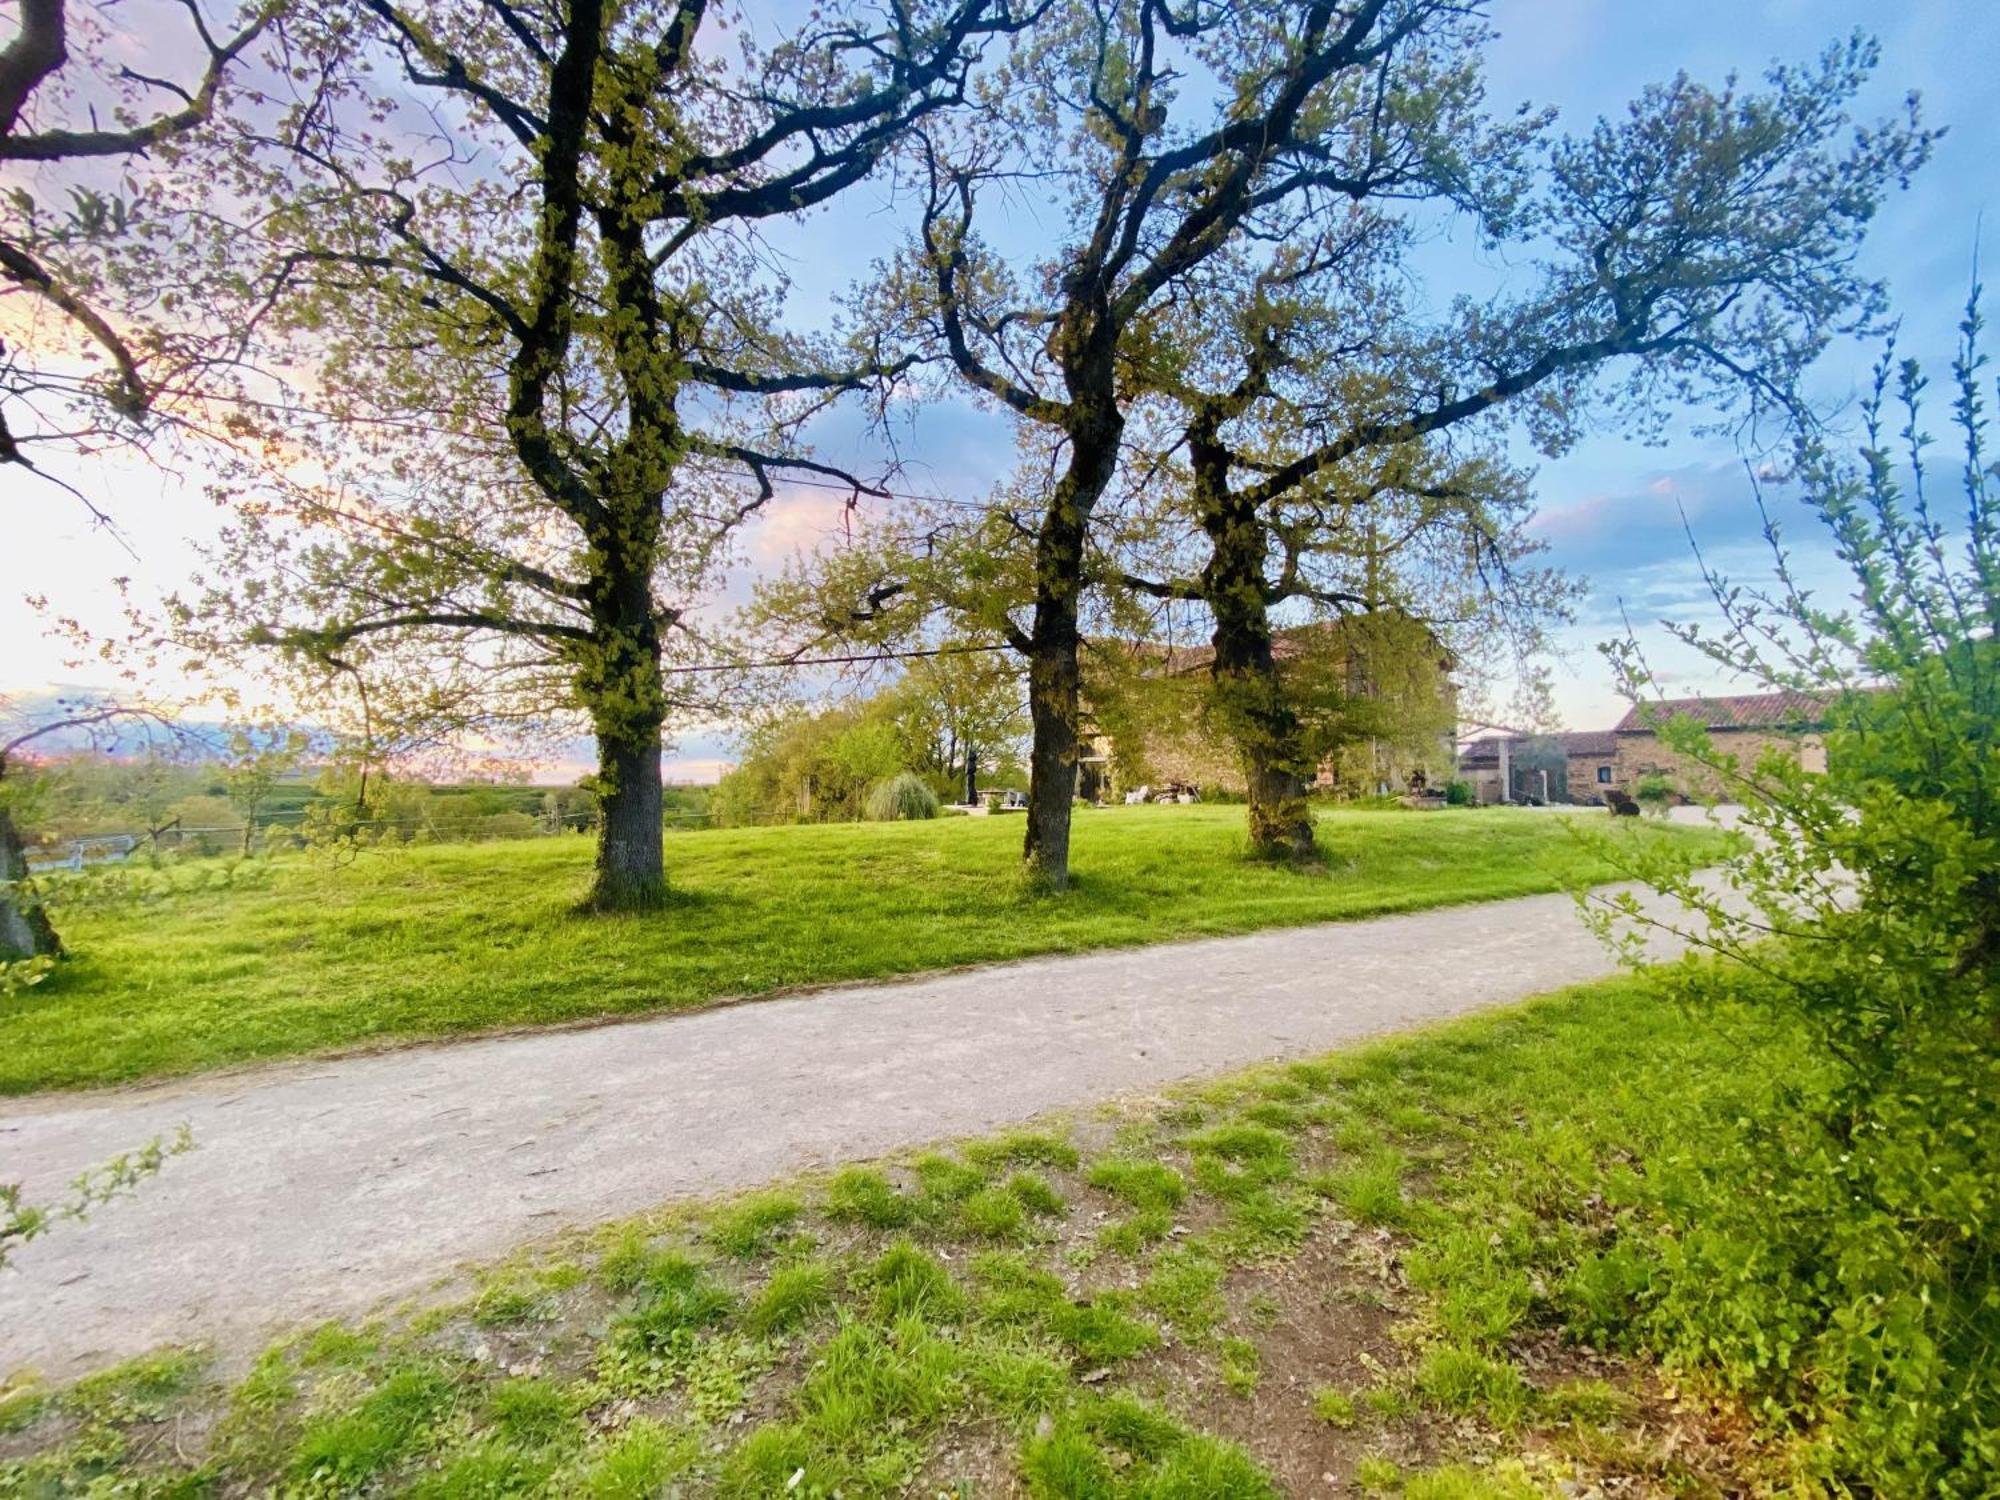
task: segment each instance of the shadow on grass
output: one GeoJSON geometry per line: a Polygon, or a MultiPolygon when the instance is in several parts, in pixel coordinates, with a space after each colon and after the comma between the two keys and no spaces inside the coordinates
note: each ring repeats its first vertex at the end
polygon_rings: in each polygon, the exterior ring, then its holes
{"type": "Polygon", "coordinates": [[[592,893],[587,893],[567,906],[566,915],[573,920],[596,923],[637,923],[729,907],[747,907],[750,903],[740,896],[728,896],[712,890],[692,889],[670,883],[634,902],[613,908],[599,904],[592,893]]]}

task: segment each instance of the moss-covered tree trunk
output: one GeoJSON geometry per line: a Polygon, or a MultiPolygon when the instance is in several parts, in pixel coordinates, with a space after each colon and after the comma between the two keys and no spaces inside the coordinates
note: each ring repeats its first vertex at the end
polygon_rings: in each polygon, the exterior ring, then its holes
{"type": "MultiPolygon", "coordinates": [[[[594,879],[587,905],[599,911],[641,910],[657,905],[665,896],[661,746],[666,713],[660,634],[647,566],[607,567],[599,595],[594,599],[590,663],[579,676],[579,693],[590,706],[598,751],[597,792],[600,810],[594,879]]],[[[653,549],[646,537],[627,537],[644,545],[629,548],[649,560],[653,549]]]]}
{"type": "Polygon", "coordinates": [[[662,721],[656,717],[649,726],[625,720],[614,731],[598,730],[600,818],[593,885],[588,904],[596,910],[635,910],[657,905],[666,892],[663,843],[663,790],[660,764],[662,721]]]}
{"type": "Polygon", "coordinates": [[[7,807],[0,803],[0,961],[15,961],[44,956],[60,956],[63,948],[42,906],[23,898],[28,871],[24,845],[7,807]]]}
{"type": "Polygon", "coordinates": [[[1202,576],[1202,592],[1213,616],[1212,669],[1215,709],[1236,747],[1245,772],[1251,852],[1259,858],[1292,860],[1310,858],[1315,851],[1312,812],[1305,792],[1312,770],[1300,720],[1281,679],[1274,653],[1265,574],[1268,538],[1255,509],[1234,499],[1227,490],[1227,456],[1197,441],[1194,456],[1197,501],[1212,551],[1202,576]]]}

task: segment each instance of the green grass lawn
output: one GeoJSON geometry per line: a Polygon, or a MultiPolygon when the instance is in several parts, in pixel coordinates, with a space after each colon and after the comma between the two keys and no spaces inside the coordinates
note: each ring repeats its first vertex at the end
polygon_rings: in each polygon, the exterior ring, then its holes
{"type": "MultiPolygon", "coordinates": [[[[1072,891],[1055,897],[1033,893],[1017,876],[1021,822],[1013,818],[689,832],[669,839],[673,904],[645,917],[584,917],[572,910],[587,884],[590,844],[579,837],[367,853],[348,863],[297,857],[246,888],[186,891],[131,910],[76,914],[63,928],[75,956],[53,979],[0,1007],[0,1093],[105,1084],[360,1044],[690,1007],[721,998],[996,960],[1340,919],[1547,891],[1610,873],[1557,816],[1523,812],[1335,812],[1320,821],[1327,867],[1302,874],[1244,860],[1241,807],[1121,808],[1078,815],[1072,891]]],[[[1622,825],[1619,837],[1698,839],[1698,831],[1622,825]]]]}
{"type": "Polygon", "coordinates": [[[1646,1220],[1641,1180],[1685,1171],[1810,1064],[1789,1032],[1718,1014],[1701,1025],[1627,979],[1309,1062],[1255,1070],[1151,1100],[641,1218],[489,1266],[459,1303],[299,1330],[236,1378],[194,1351],[165,1351],[67,1387],[0,1386],[0,1494],[403,1494],[426,1497],[715,1495],[733,1500],[1022,1495],[1038,1500],[1275,1500],[1278,1495],[1394,1495],[1406,1500],[1536,1500],[1563,1495],[1765,1495],[1818,1468],[1811,1426],[1697,1395],[1699,1370],[1664,1378],[1616,1328],[1645,1287],[1625,1235],[1646,1220]]]}

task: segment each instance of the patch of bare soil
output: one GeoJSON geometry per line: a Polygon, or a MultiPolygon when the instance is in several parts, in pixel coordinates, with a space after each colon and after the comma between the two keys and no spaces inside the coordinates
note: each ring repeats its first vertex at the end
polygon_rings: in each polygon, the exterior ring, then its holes
{"type": "Polygon", "coordinates": [[[1356,1397],[1403,1367],[1407,1354],[1395,1335],[1403,1313],[1386,1234],[1324,1219],[1296,1254],[1279,1263],[1233,1271],[1224,1285],[1231,1314],[1218,1336],[1250,1340],[1258,1349],[1256,1385],[1248,1393],[1229,1388],[1215,1346],[1177,1348],[1160,1356],[1157,1371],[1192,1424],[1243,1445],[1290,1496],[1334,1496],[1357,1493],[1353,1475],[1360,1458],[1378,1452],[1406,1465],[1428,1461],[1442,1450],[1441,1437],[1427,1418],[1415,1417],[1386,1429],[1363,1408],[1352,1427],[1338,1427],[1315,1413],[1314,1394],[1329,1387],[1356,1397]]]}
{"type": "Polygon", "coordinates": [[[1023,1500],[1027,1493],[1021,1479],[1018,1462],[1020,1442],[999,1423],[983,1422],[954,1428],[942,1438],[918,1476],[908,1485],[904,1494],[926,1500],[1023,1500]]]}

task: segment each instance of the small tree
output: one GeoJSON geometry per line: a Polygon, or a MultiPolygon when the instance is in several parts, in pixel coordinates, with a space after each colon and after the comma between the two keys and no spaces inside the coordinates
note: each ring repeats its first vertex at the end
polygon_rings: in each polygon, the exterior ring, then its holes
{"type": "Polygon", "coordinates": [[[968,754],[978,756],[979,764],[991,773],[1016,760],[1026,722],[1022,684],[1014,663],[1000,653],[963,648],[960,643],[947,643],[936,655],[913,660],[904,676],[889,693],[887,709],[908,764],[929,773],[946,787],[962,787],[968,754]]]}
{"type": "Polygon", "coordinates": [[[240,728],[230,734],[222,783],[231,807],[243,821],[240,851],[246,857],[251,853],[259,817],[282,779],[296,772],[309,746],[306,737],[298,731],[273,731],[262,733],[240,728]]]}
{"type": "MultiPolygon", "coordinates": [[[[1731,673],[1823,706],[1827,760],[1822,774],[1779,746],[1748,760],[1722,749],[1692,715],[1665,724],[1662,741],[1743,805],[1749,834],[1715,886],[1659,852],[1637,868],[1692,914],[1673,925],[1724,965],[1693,959],[1664,972],[1671,992],[1696,1006],[1740,998],[1780,1014],[1812,1043],[1822,1073],[1782,1083],[1782,1110],[1755,1124],[1765,1193],[1680,1194],[1662,1243],[1666,1272],[1632,1310],[1641,1328],[1679,1354],[1719,1368],[1784,1411],[1820,1424],[1841,1476],[1866,1493],[1974,1497],[2000,1492],[2000,1205],[1993,1155],[2000,1133],[2000,515],[2000,469],[1988,456],[1976,293],[1956,367],[1956,419],[1963,436],[1962,504],[1936,510],[1919,414],[1924,379],[1914,362],[1878,366],[1858,465],[1843,465],[1809,444],[1801,452],[1798,477],[1856,584],[1851,609],[1824,607],[1800,585],[1774,526],[1775,587],[1753,588],[1708,575],[1724,625],[1673,631],[1731,673]]],[[[1635,699],[1651,693],[1644,657],[1630,640],[1611,650],[1635,699]]],[[[1629,944],[1643,935],[1637,900],[1625,896],[1598,913],[1629,944]]]]}

